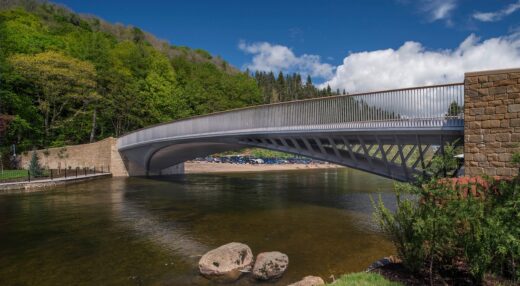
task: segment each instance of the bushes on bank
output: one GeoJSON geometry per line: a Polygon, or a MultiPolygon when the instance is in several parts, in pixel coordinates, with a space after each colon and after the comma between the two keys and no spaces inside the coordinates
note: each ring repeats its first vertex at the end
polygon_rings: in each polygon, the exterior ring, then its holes
{"type": "MultiPolygon", "coordinates": [[[[517,283],[520,279],[520,186],[517,179],[497,181],[490,178],[475,180],[463,185],[454,181],[435,176],[417,185],[403,184],[396,184],[398,210],[392,212],[385,207],[381,200],[375,203],[375,216],[381,228],[394,243],[405,267],[412,272],[428,275],[431,283],[436,275],[447,276],[468,275],[476,284],[481,283],[486,275],[502,277],[517,283]]],[[[450,167],[450,164],[441,164],[442,168],[450,167]]]]}

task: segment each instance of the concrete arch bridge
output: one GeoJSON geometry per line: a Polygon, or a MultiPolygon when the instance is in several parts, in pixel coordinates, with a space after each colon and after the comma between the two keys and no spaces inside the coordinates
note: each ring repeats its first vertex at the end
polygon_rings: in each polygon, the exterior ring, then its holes
{"type": "Polygon", "coordinates": [[[463,110],[464,102],[464,83],[451,84],[346,95],[257,106],[189,118],[145,128],[120,137],[116,143],[131,176],[168,174],[179,164],[188,160],[220,152],[250,147],[257,147],[300,155],[357,169],[401,181],[412,181],[416,175],[424,173],[436,153],[443,152],[444,145],[455,142],[463,144],[464,126],[463,110]]]}

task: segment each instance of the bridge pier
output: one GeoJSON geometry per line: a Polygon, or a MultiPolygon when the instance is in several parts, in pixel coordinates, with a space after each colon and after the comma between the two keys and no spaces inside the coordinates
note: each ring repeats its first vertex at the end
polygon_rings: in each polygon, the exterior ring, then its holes
{"type": "Polygon", "coordinates": [[[518,167],[511,163],[512,153],[520,151],[520,69],[499,70],[466,73],[464,87],[464,112],[465,116],[464,131],[465,174],[469,176],[487,175],[509,177],[517,175],[518,167]]]}

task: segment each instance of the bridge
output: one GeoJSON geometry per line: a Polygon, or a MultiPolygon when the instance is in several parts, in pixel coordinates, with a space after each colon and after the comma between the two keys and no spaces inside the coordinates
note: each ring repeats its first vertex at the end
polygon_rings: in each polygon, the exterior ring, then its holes
{"type": "Polygon", "coordinates": [[[400,181],[411,181],[418,175],[425,174],[434,156],[443,152],[445,144],[463,143],[464,129],[464,83],[449,84],[337,96],[256,106],[189,118],[145,128],[120,137],[116,143],[130,176],[169,174],[179,164],[191,159],[225,151],[236,150],[248,147],[257,147],[300,155],[361,170],[400,181]]]}

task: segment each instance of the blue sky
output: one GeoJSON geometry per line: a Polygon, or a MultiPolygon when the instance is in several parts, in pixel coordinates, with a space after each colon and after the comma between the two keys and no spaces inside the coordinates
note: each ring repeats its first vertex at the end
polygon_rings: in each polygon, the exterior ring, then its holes
{"type": "MultiPolygon", "coordinates": [[[[335,0],[313,1],[308,0],[290,1],[244,1],[236,0],[222,1],[200,0],[180,1],[150,0],[146,1],[120,0],[56,0],[79,13],[94,14],[108,21],[134,25],[174,44],[202,48],[222,57],[238,68],[252,67],[267,70],[299,71],[305,74],[311,74],[317,82],[326,82],[337,87],[348,87],[352,89],[371,88],[358,84],[352,84],[338,74],[342,68],[350,73],[360,72],[360,65],[370,63],[370,56],[380,56],[379,65],[388,59],[375,52],[389,50],[394,51],[386,56],[408,57],[413,63],[421,64],[430,51],[443,55],[449,52],[453,58],[461,44],[469,39],[468,50],[473,47],[492,53],[493,45],[484,45],[486,41],[496,39],[509,42],[501,46],[510,58],[501,58],[483,65],[469,64],[463,58],[459,67],[450,73],[462,72],[469,68],[499,68],[506,64],[520,64],[520,42],[516,37],[520,30],[520,0],[371,0],[345,1],[335,0]],[[349,55],[366,56],[355,66],[344,62],[349,55]],[[412,42],[420,46],[405,47],[406,42],[412,42]],[[404,47],[407,51],[397,52],[404,47]]],[[[449,80],[454,77],[441,70],[432,81],[449,80]]],[[[406,84],[424,83],[417,79],[405,80],[406,84]]],[[[482,59],[490,56],[484,53],[480,51],[482,59]]],[[[391,69],[387,74],[395,73],[391,69]]]]}

